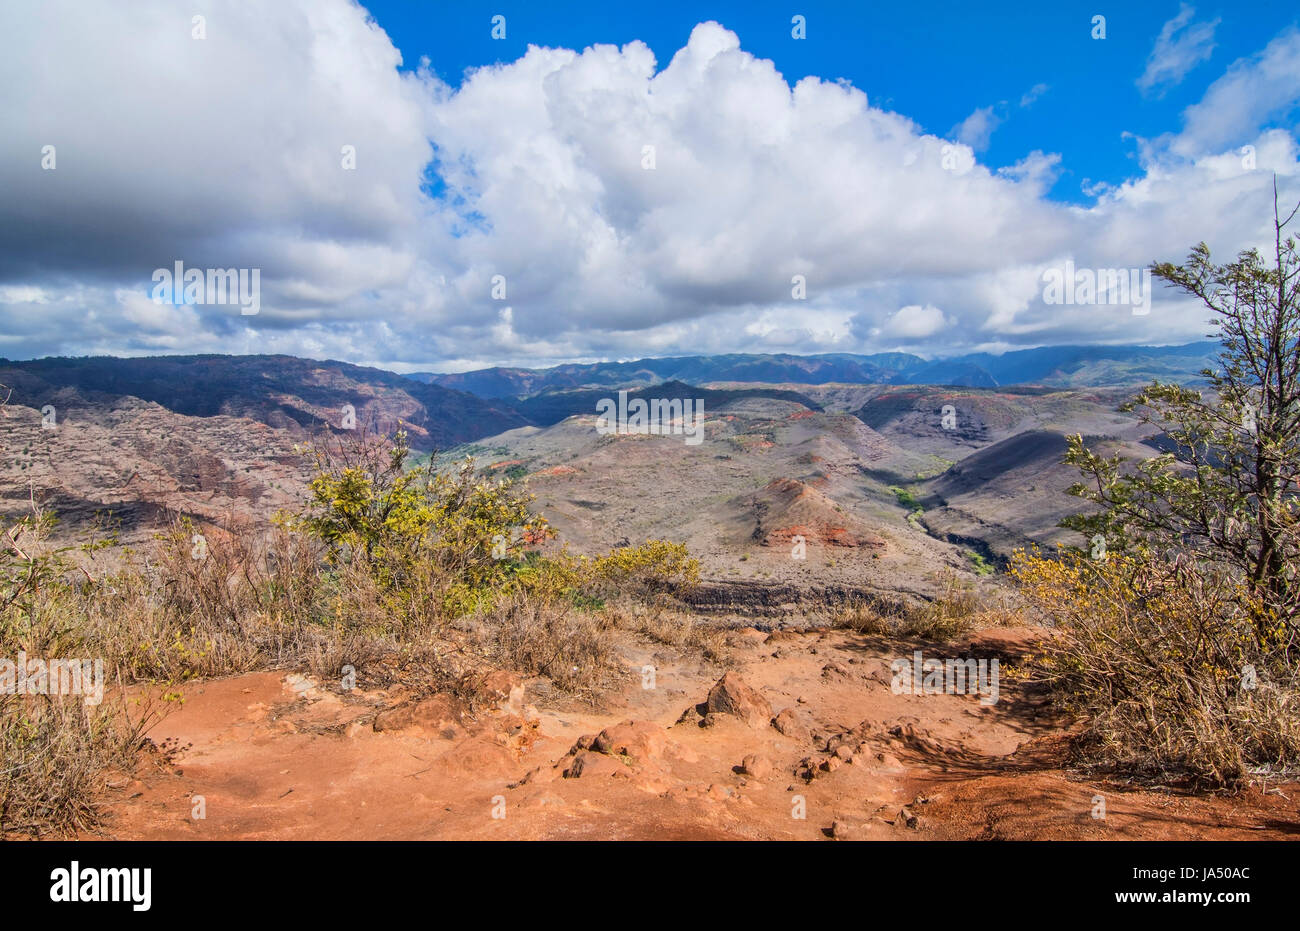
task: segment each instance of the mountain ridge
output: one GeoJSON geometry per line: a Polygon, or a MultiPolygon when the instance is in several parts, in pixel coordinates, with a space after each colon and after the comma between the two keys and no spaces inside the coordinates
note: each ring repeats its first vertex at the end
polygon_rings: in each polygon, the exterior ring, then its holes
{"type": "Polygon", "coordinates": [[[749,382],[816,385],[835,383],[887,384],[891,385],[924,384],[990,388],[1024,384],[1041,384],[1062,387],[1095,387],[1146,382],[1158,376],[1187,382],[1200,380],[1200,371],[1212,364],[1218,344],[1207,340],[1169,346],[1120,345],[1114,346],[1063,345],[1010,351],[1002,354],[976,353],[933,360],[902,352],[869,354],[833,353],[811,355],[738,353],[641,359],[623,362],[570,363],[536,369],[500,366],[459,373],[413,372],[404,377],[425,384],[436,384],[487,399],[517,399],[562,389],[641,387],[675,381],[697,384],[721,382],[749,382]]]}

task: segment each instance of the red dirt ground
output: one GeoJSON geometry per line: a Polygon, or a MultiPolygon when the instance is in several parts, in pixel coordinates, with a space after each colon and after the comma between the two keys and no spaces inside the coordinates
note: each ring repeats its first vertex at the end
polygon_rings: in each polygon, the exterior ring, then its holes
{"type": "MultiPolygon", "coordinates": [[[[597,705],[530,706],[517,690],[496,709],[467,722],[447,697],[415,708],[384,692],[332,693],[299,676],[269,672],[189,685],[183,706],[152,728],[151,738],[181,744],[172,761],[112,790],[107,837],[175,839],[829,839],[1279,839],[1300,836],[1300,786],[1253,787],[1231,797],[1197,797],[1088,779],[1066,768],[1062,725],[1042,701],[1003,679],[999,702],[985,707],[976,696],[893,694],[889,663],[915,646],[835,631],[761,633],[752,629],[733,635],[733,671],[772,707],[749,720],[720,712],[703,720],[695,710],[725,670],[661,647],[630,651],[626,686],[597,705]],[[643,666],[655,665],[655,688],[642,688],[643,666]],[[787,735],[767,721],[787,708],[787,735]],[[1105,798],[1105,819],[1093,817],[1097,794],[1105,798]],[[192,817],[201,795],[206,817],[192,817]]],[[[974,635],[969,654],[1012,655],[1035,635],[1029,630],[993,630],[974,635]]]]}

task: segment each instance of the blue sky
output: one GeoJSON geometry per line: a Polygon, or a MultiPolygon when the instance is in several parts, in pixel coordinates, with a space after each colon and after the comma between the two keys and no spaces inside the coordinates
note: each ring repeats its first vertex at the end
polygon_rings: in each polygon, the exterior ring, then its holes
{"type": "Polygon", "coordinates": [[[365,5],[402,53],[404,69],[416,68],[424,57],[442,80],[458,86],[467,69],[517,60],[532,45],[579,49],[600,43],[621,45],[637,39],[648,44],[662,68],[700,22],[714,20],[737,33],[745,50],[772,61],[791,85],[806,76],[846,80],[865,92],[872,104],[904,114],[935,135],[945,135],[978,108],[992,106],[1002,118],[980,159],[993,167],[1009,166],[1035,149],[1064,154],[1063,172],[1048,194],[1057,200],[1085,203],[1084,182],[1118,183],[1138,172],[1134,136],[1151,137],[1177,129],[1181,110],[1197,101],[1230,62],[1259,51],[1262,36],[1271,36],[1300,19],[1296,3],[1267,0],[1245,4],[1194,4],[1196,21],[1216,21],[1211,56],[1159,93],[1141,93],[1136,84],[1163,24],[1179,14],[1179,2],[917,3],[738,2],[574,3],[498,2],[415,3],[408,0],[374,0],[365,5]],[[806,17],[807,39],[791,39],[791,18],[796,12],[806,17]],[[1092,16],[1106,16],[1106,40],[1093,40],[1092,16]],[[506,39],[491,38],[491,18],[506,16],[506,39]],[[1025,106],[1021,101],[1042,84],[1047,87],[1025,106]]]}
{"type": "Polygon", "coordinates": [[[1067,272],[1134,281],[1153,260],[1179,260],[1202,239],[1219,258],[1267,242],[1274,175],[1286,201],[1300,200],[1300,12],[1290,3],[960,4],[568,3],[252,0],[137,0],[118,8],[72,0],[12,0],[0,15],[0,356],[274,352],[421,371],[731,352],[913,352],[931,357],[1075,343],[1174,344],[1206,336],[1206,310],[1162,287],[1131,301],[1058,302],[1047,283],[1067,272]],[[257,314],[202,293],[179,303],[153,301],[153,272],[174,267],[258,271],[257,314]],[[790,36],[795,14],[805,16],[807,39],[790,36]],[[505,16],[506,38],[492,39],[494,15],[505,16]],[[1105,39],[1092,39],[1094,16],[1105,16],[1105,39]]]}

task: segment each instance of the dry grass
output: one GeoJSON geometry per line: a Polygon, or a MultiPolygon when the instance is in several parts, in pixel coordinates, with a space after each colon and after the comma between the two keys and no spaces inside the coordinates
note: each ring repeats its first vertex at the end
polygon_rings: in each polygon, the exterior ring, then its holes
{"type": "Polygon", "coordinates": [[[1037,676],[1053,686],[1059,702],[1078,713],[1087,727],[1077,747],[1082,762],[1144,780],[1163,782],[1181,780],[1197,788],[1235,787],[1255,776],[1295,774],[1300,768],[1300,683],[1289,626],[1279,621],[1259,627],[1259,612],[1243,582],[1183,558],[1173,562],[1112,555],[1101,562],[1069,554],[1058,561],[1023,555],[1013,563],[1013,575],[1042,619],[1056,626],[1060,635],[1048,641],[1035,667],[1037,676]]]}
{"type": "Polygon", "coordinates": [[[832,626],[853,631],[865,635],[920,639],[945,642],[960,638],[977,628],[1008,625],[1018,620],[1017,614],[1004,597],[994,598],[980,596],[973,587],[952,574],[943,578],[943,587],[935,598],[927,602],[897,604],[884,606],[857,599],[841,607],[831,615],[832,626]]]}
{"type": "Polygon", "coordinates": [[[715,663],[726,663],[731,655],[727,645],[727,631],[695,615],[659,600],[647,602],[623,600],[610,605],[607,611],[613,623],[619,628],[654,642],[671,646],[685,652],[696,653],[715,663]]]}
{"type": "Polygon", "coordinates": [[[480,614],[474,629],[474,639],[486,658],[494,665],[526,674],[546,676],[558,687],[566,691],[588,689],[603,680],[614,666],[610,619],[602,612],[579,608],[559,600],[513,593],[480,614]]]}
{"type": "Polygon", "coordinates": [[[97,827],[101,817],[100,801],[107,773],[130,773],[138,767],[140,750],[147,745],[142,733],[156,716],[139,708],[127,710],[120,695],[98,706],[87,706],[81,696],[0,695],[0,835],[68,834],[97,827]]]}
{"type": "MultiPolygon", "coordinates": [[[[96,569],[97,560],[50,545],[39,514],[15,531],[13,552],[0,551],[0,656],[101,659],[109,682],[173,694],[182,682],[267,669],[307,669],[327,685],[340,685],[349,666],[361,688],[401,687],[410,695],[449,691],[475,707],[483,681],[495,669],[548,678],[561,692],[589,694],[606,685],[619,669],[615,644],[619,630],[717,656],[722,636],[665,605],[658,576],[681,574],[685,551],[670,545],[627,548],[596,560],[529,564],[509,587],[472,586],[436,562],[390,549],[383,564],[363,551],[335,560],[309,535],[279,526],[269,530],[238,524],[199,527],[177,515],[145,551],[119,553],[112,570],[96,569]],[[629,585],[657,603],[654,608],[634,608],[634,599],[608,609],[595,593],[629,585]]],[[[145,726],[118,701],[88,709],[77,695],[59,698],[5,695],[0,708],[0,832],[70,832],[95,828],[107,772],[128,772],[137,764],[145,726]]]]}

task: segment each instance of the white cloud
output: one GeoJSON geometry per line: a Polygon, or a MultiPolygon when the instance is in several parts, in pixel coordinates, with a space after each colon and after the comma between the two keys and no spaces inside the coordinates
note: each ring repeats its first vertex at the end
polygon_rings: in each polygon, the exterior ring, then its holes
{"type": "Polygon", "coordinates": [[[1025,108],[1029,107],[1050,89],[1048,84],[1043,83],[1037,83],[1028,91],[1022,95],[1020,102],[1020,107],[1025,108]]]}
{"type": "Polygon", "coordinates": [[[871,106],[861,90],[808,77],[793,87],[719,24],[703,23],[665,66],[641,43],[576,50],[531,48],[517,61],[477,69],[453,89],[426,72],[403,75],[388,37],[351,0],[285,0],[252,11],[231,1],[208,3],[208,40],[191,40],[188,19],[162,0],[133,1],[130,15],[54,0],[38,16],[0,10],[0,82],[14,93],[0,121],[0,353],[285,352],[416,368],[733,351],[872,351],[906,344],[956,353],[973,347],[1087,341],[1166,342],[1203,336],[1205,314],[1161,295],[1147,318],[1108,308],[1046,307],[1037,272],[1067,256],[1081,266],[1124,267],[1179,256],[1202,237],[1226,255],[1260,238],[1272,172],[1297,174],[1295,138],[1258,124],[1297,92],[1286,35],[1217,81],[1178,134],[1143,141],[1140,175],[1099,192],[1095,206],[1074,208],[1044,199],[1063,163],[1057,153],[1032,152],[1001,172],[979,164],[972,149],[993,128],[970,125],[966,145],[928,135],[906,116],[871,106]],[[242,318],[236,308],[142,304],[152,270],[180,258],[190,267],[261,267],[262,311],[242,318]],[[431,199],[420,187],[434,150],[445,194],[431,199]],[[41,172],[38,152],[45,143],[58,144],[58,169],[41,172]],[[1248,172],[1234,153],[1245,143],[1257,146],[1257,170],[1248,172]],[[357,146],[357,171],[341,170],[339,149],[357,146]],[[492,299],[492,276],[506,276],[507,301],[492,299]],[[807,279],[806,301],[791,294],[794,275],[807,279]],[[1236,101],[1253,108],[1245,118],[1221,112],[1236,101]],[[642,168],[651,145],[655,169],[642,168]]]}
{"type": "Polygon", "coordinates": [[[1061,156],[1057,153],[1045,153],[1039,150],[1034,150],[1014,164],[1000,170],[999,174],[1015,180],[1040,193],[1045,193],[1055,182],[1060,172],[1061,156]]]}
{"type": "Polygon", "coordinates": [[[36,286],[19,286],[0,286],[0,304],[41,304],[48,303],[49,298],[44,289],[36,286]]]}
{"type": "Polygon", "coordinates": [[[949,322],[942,310],[931,305],[909,305],[898,310],[886,320],[882,329],[885,336],[908,342],[920,341],[937,333],[946,327],[949,322]]]}
{"type": "Polygon", "coordinates": [[[1224,75],[1211,84],[1202,100],[1187,109],[1184,115],[1185,127],[1170,147],[1178,154],[1186,156],[1213,149],[1239,146],[1250,141],[1248,137],[1269,121],[1284,119],[1300,104],[1300,29],[1291,28],[1273,39],[1260,53],[1233,63],[1224,75]]]}
{"type": "Polygon", "coordinates": [[[1215,47],[1214,34],[1221,20],[1217,18],[1211,21],[1194,23],[1195,8],[1181,2],[1179,13],[1163,25],[1147,61],[1144,72],[1135,82],[1144,94],[1156,90],[1164,90],[1179,83],[1194,67],[1210,58],[1215,47]]]}
{"type": "Polygon", "coordinates": [[[950,135],[977,152],[984,151],[988,146],[992,134],[1003,121],[1003,117],[997,114],[993,105],[975,109],[972,113],[950,131],[950,135]]]}
{"type": "Polygon", "coordinates": [[[359,5],[341,0],[317,3],[293,0],[260,6],[223,0],[205,3],[206,39],[191,38],[191,15],[159,0],[143,0],[126,9],[58,0],[38,5],[7,4],[0,16],[0,85],[7,89],[0,121],[0,277],[14,279],[37,267],[46,274],[74,273],[80,280],[149,281],[152,270],[179,259],[193,267],[262,266],[265,280],[286,285],[283,306],[318,297],[292,293],[296,276],[330,292],[325,301],[401,279],[424,207],[419,196],[420,175],[431,154],[428,133],[429,100],[422,79],[398,74],[400,55],[359,5]],[[342,170],[342,146],[356,146],[357,170],[342,170]],[[42,170],[41,150],[54,145],[57,168],[42,170]]]}

